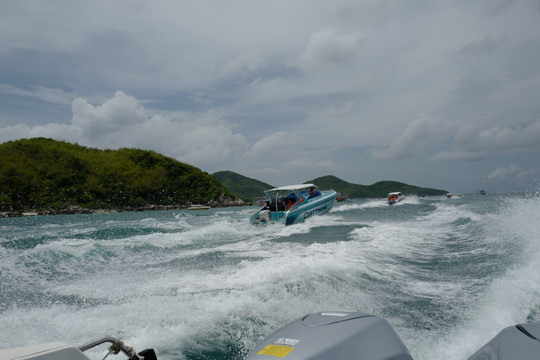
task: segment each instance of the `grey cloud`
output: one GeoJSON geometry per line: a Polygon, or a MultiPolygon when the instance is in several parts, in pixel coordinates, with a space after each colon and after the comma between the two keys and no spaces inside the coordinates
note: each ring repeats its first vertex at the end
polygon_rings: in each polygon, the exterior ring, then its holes
{"type": "Polygon", "coordinates": [[[503,179],[510,176],[514,175],[517,173],[521,172],[522,170],[519,166],[515,164],[512,164],[505,167],[502,167],[495,170],[487,176],[491,179],[503,179]]]}
{"type": "Polygon", "coordinates": [[[305,180],[304,174],[322,175],[338,170],[358,177],[350,180],[359,184],[368,173],[375,181],[380,176],[442,188],[452,188],[450,177],[442,175],[449,167],[468,168],[471,182],[488,181],[492,170],[512,163],[526,170],[525,158],[537,164],[540,73],[540,18],[537,1],[482,0],[478,1],[377,0],[325,2],[321,0],[277,1],[256,4],[249,0],[230,2],[202,1],[135,2],[99,0],[84,2],[18,0],[0,3],[0,93],[0,139],[7,140],[30,136],[49,136],[95,147],[132,146],[156,150],[209,171],[228,169],[280,184],[305,180]],[[406,178],[406,174],[417,168],[425,169],[406,178]]]}
{"type": "Polygon", "coordinates": [[[475,40],[463,46],[459,51],[460,54],[476,57],[492,55],[499,47],[503,46],[507,41],[505,37],[494,38],[488,35],[481,39],[475,40]]]}
{"type": "Polygon", "coordinates": [[[451,137],[453,133],[452,124],[441,118],[436,118],[422,115],[407,124],[405,130],[389,129],[386,134],[390,139],[390,146],[384,150],[373,150],[372,154],[375,159],[402,159],[414,156],[428,149],[438,148],[445,140],[451,137]]]}
{"type": "Polygon", "coordinates": [[[14,95],[33,98],[54,104],[70,105],[74,97],[74,94],[65,91],[61,89],[48,88],[40,85],[32,86],[28,89],[22,89],[12,85],[4,84],[0,84],[0,93],[8,95],[14,95]]]}
{"type": "Polygon", "coordinates": [[[346,65],[352,63],[356,57],[359,51],[359,47],[363,38],[362,34],[357,32],[351,33],[339,33],[335,28],[327,28],[313,34],[309,40],[305,52],[301,55],[297,61],[298,65],[310,70],[322,66],[328,66],[332,67],[346,65]]]}

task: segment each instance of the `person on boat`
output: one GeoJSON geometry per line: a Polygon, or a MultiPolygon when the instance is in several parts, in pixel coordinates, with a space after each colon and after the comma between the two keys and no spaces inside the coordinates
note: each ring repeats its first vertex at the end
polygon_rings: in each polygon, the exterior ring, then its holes
{"type": "Polygon", "coordinates": [[[321,193],[318,189],[316,190],[312,187],[311,187],[308,193],[308,200],[310,199],[321,195],[321,193]]]}
{"type": "Polygon", "coordinates": [[[286,196],[284,197],[283,197],[279,203],[278,210],[281,211],[285,210],[286,208],[287,203],[288,199],[288,197],[286,196]]]}
{"type": "Polygon", "coordinates": [[[273,200],[267,201],[269,200],[265,201],[265,205],[264,206],[261,210],[268,210],[272,212],[275,212],[277,210],[276,207],[276,202],[273,200]]]}
{"type": "Polygon", "coordinates": [[[293,206],[295,202],[290,198],[287,198],[286,205],[285,204],[285,209],[287,210],[293,206]]]}

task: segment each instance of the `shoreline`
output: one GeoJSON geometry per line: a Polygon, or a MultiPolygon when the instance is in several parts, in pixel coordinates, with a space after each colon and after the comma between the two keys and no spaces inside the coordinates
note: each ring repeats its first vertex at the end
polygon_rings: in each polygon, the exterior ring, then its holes
{"type": "MultiPolygon", "coordinates": [[[[19,211],[0,211],[0,218],[24,217],[43,216],[68,215],[85,214],[100,214],[105,213],[128,212],[156,211],[179,210],[185,210],[196,204],[187,204],[183,205],[149,205],[137,207],[114,208],[108,209],[90,209],[79,206],[70,206],[64,209],[51,209],[43,210],[27,209],[19,211]]],[[[237,201],[222,203],[211,202],[205,205],[211,208],[233,207],[242,206],[249,206],[241,200],[237,201]]]]}

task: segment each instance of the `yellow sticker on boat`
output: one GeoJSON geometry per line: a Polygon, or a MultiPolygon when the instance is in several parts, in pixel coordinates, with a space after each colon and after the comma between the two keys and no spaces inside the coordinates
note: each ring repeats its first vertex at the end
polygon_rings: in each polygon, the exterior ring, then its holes
{"type": "Polygon", "coordinates": [[[267,355],[274,356],[282,358],[286,357],[294,348],[289,346],[275,345],[268,345],[265,347],[256,354],[259,355],[267,355]]]}

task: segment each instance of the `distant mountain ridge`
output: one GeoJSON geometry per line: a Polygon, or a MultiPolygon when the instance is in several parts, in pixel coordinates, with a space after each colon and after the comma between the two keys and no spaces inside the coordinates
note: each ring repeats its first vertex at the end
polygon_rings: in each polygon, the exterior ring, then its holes
{"type": "Polygon", "coordinates": [[[349,183],[331,175],[327,175],[307,182],[315,183],[320,188],[331,188],[337,191],[350,196],[350,198],[372,198],[385,197],[388,193],[396,191],[402,192],[403,194],[416,195],[420,196],[424,195],[429,196],[443,195],[448,192],[445,190],[421,187],[416,186],[394,181],[380,181],[370,185],[360,185],[349,183]]]}
{"type": "MultiPolygon", "coordinates": [[[[447,193],[447,190],[419,187],[399,182],[391,181],[380,181],[370,185],[360,185],[350,183],[331,175],[329,175],[303,182],[305,183],[313,183],[321,189],[333,189],[339,193],[347,195],[351,198],[377,198],[384,197],[390,192],[399,191],[405,194],[412,194],[420,196],[424,195],[429,196],[443,195],[447,193]]],[[[223,171],[211,174],[233,193],[245,201],[250,201],[254,198],[264,196],[263,191],[275,187],[258,180],[252,179],[230,171],[223,171]]],[[[284,185],[288,184],[280,184],[279,186],[284,185]]]]}

